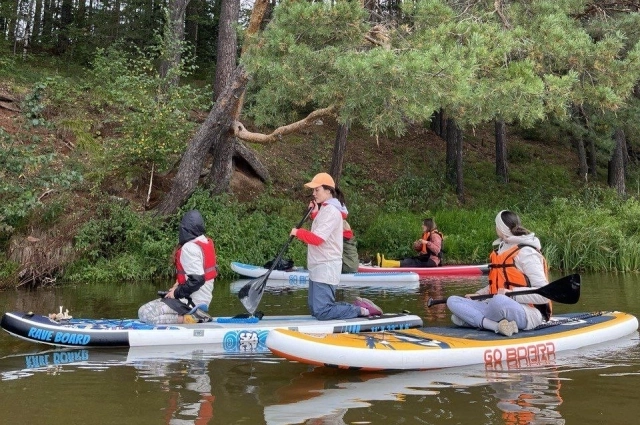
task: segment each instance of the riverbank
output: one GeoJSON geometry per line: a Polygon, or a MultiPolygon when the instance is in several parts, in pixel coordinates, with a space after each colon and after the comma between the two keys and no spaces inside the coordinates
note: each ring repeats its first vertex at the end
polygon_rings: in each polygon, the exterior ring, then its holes
{"type": "MultiPolygon", "coordinates": [[[[128,281],[171,278],[173,271],[171,260],[180,213],[164,221],[147,214],[169,188],[175,168],[157,169],[149,162],[131,162],[122,155],[133,150],[137,139],[123,138],[122,129],[136,124],[134,117],[92,86],[92,77],[78,72],[62,75],[50,69],[22,64],[22,71],[7,78],[1,89],[15,100],[16,109],[0,108],[0,123],[5,132],[1,141],[20,172],[5,171],[6,191],[0,242],[6,260],[0,264],[0,281],[7,287],[65,282],[128,281]]],[[[350,129],[340,185],[346,195],[350,222],[359,241],[359,255],[365,262],[381,251],[390,259],[412,254],[410,244],[421,231],[420,221],[432,216],[445,236],[445,263],[450,264],[485,263],[495,235],[493,218],[500,209],[511,209],[522,215],[523,223],[541,238],[550,266],[555,269],[639,271],[637,227],[640,217],[636,200],[621,200],[606,187],[606,164],[597,174],[597,180],[586,183],[576,174],[577,160],[573,147],[551,128],[522,130],[512,126],[508,128],[509,183],[499,183],[495,176],[495,148],[492,126],[464,130],[464,197],[458,196],[444,177],[445,142],[425,125],[414,122],[403,135],[372,135],[357,127],[350,129]]],[[[229,195],[213,198],[199,190],[182,209],[196,208],[202,211],[210,234],[216,239],[221,276],[231,278],[230,261],[260,264],[272,259],[300,218],[308,200],[308,191],[302,185],[318,172],[328,170],[337,126],[329,119],[270,145],[250,145],[272,176],[267,185],[256,178],[240,160],[236,162],[229,195]]],[[[304,265],[305,255],[303,244],[292,243],[287,256],[304,265]]],[[[195,131],[208,110],[195,108],[191,114],[189,135],[195,131]]],[[[180,150],[164,159],[167,164],[176,164],[180,150]]]]}

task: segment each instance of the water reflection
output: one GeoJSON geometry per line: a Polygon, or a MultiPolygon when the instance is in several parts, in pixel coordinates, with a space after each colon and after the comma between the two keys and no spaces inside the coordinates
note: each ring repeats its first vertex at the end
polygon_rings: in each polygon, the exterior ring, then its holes
{"type": "MultiPolygon", "coordinates": [[[[483,416],[492,418],[492,423],[517,424],[539,423],[560,424],[565,423],[557,409],[562,402],[560,394],[561,380],[556,369],[549,368],[521,373],[488,371],[478,367],[450,370],[398,373],[393,375],[327,375],[326,371],[317,369],[302,375],[293,381],[289,387],[280,389],[281,403],[268,406],[264,409],[266,423],[272,425],[298,424],[313,420],[321,423],[342,424],[351,423],[344,417],[354,409],[371,409],[373,401],[388,401],[394,404],[420,400],[424,410],[441,418],[459,417],[464,410],[472,410],[476,418],[483,416]],[[482,398],[489,394],[494,401],[484,400],[482,411],[477,410],[478,393],[482,398]]],[[[392,419],[392,413],[386,411],[387,419],[392,419]]]]}
{"type": "MultiPolygon", "coordinates": [[[[327,369],[317,369],[276,358],[267,353],[222,355],[200,347],[173,347],[166,349],[53,350],[0,333],[0,388],[3,404],[2,423],[26,423],[54,425],[131,423],[135,424],[182,423],[232,424],[364,423],[379,424],[449,423],[472,424],[539,423],[595,425],[607,422],[632,425],[640,415],[636,393],[640,364],[640,351],[637,334],[608,346],[562,353],[550,362],[524,365],[524,369],[487,369],[482,366],[435,371],[373,374],[327,369]]],[[[34,292],[8,291],[0,293],[2,311],[53,312],[62,304],[78,317],[134,317],[138,307],[166,285],[149,283],[136,285],[91,285],[42,289],[34,292]]],[[[483,279],[423,279],[417,289],[402,291],[362,288],[338,288],[338,298],[348,300],[356,296],[370,297],[388,311],[407,309],[425,318],[425,326],[449,324],[446,306],[426,307],[427,298],[468,293],[487,283],[483,279]]],[[[579,305],[553,305],[557,313],[618,309],[640,316],[640,275],[589,275],[583,275],[582,295],[579,305]]],[[[308,314],[305,289],[265,293],[259,308],[269,314],[308,314]]],[[[244,311],[228,282],[216,282],[212,310],[221,315],[234,315],[244,311]]]]}
{"type": "MultiPolygon", "coordinates": [[[[301,374],[276,392],[278,399],[277,403],[265,407],[265,422],[271,425],[283,425],[305,423],[314,419],[320,423],[343,424],[352,423],[344,417],[357,409],[375,410],[380,401],[418,405],[418,401],[431,416],[436,415],[441,418],[460,418],[473,411],[472,417],[490,417],[492,423],[503,423],[507,425],[538,423],[553,424],[564,424],[565,420],[557,408],[564,402],[561,393],[562,384],[567,378],[561,378],[562,373],[585,367],[603,366],[610,361],[611,356],[638,345],[638,334],[611,343],[598,345],[591,349],[570,353],[561,359],[547,359],[526,365],[514,364],[497,367],[476,366],[428,371],[420,371],[391,374],[365,374],[320,368],[301,374]],[[481,411],[476,409],[476,404],[482,406],[481,411]],[[486,394],[490,395],[492,400],[486,399],[486,394]]],[[[388,408],[385,412],[386,419],[392,421],[393,416],[388,408]]],[[[406,415],[407,411],[403,409],[401,414],[406,415]]]]}
{"type": "Polygon", "coordinates": [[[488,284],[488,278],[473,276],[474,277],[457,276],[455,277],[434,277],[424,278],[420,280],[419,297],[421,305],[421,310],[425,311],[425,323],[438,322],[449,322],[450,313],[447,309],[445,304],[436,305],[432,307],[428,307],[428,302],[430,298],[434,299],[440,299],[445,298],[450,295],[464,295],[468,293],[474,292],[478,289],[488,284]]]}
{"type": "Polygon", "coordinates": [[[212,344],[203,346],[189,346],[133,347],[125,349],[50,349],[10,355],[0,358],[0,377],[2,381],[27,378],[39,373],[54,374],[75,369],[96,370],[102,370],[116,366],[132,366],[141,371],[147,371],[141,376],[151,378],[164,376],[164,371],[169,370],[172,364],[181,363],[198,364],[206,364],[215,359],[250,359],[256,361],[268,359],[272,362],[278,362],[285,361],[278,358],[272,358],[268,352],[258,353],[226,353],[220,345],[212,344]]]}
{"type": "Polygon", "coordinates": [[[209,360],[196,360],[183,363],[177,362],[150,361],[132,361],[132,366],[139,371],[138,376],[149,381],[158,383],[161,391],[166,392],[168,396],[163,415],[165,424],[208,424],[214,413],[214,405],[215,397],[212,393],[211,379],[208,370],[209,360]]]}
{"type": "MultiPolygon", "coordinates": [[[[333,424],[362,423],[412,423],[412,418],[431,417],[434,421],[455,418],[456,423],[478,423],[478,418],[487,418],[488,424],[518,424],[531,423],[564,424],[565,419],[560,408],[563,404],[565,386],[571,383],[576,371],[597,371],[610,377],[637,372],[640,358],[637,333],[623,339],[526,365],[505,363],[495,367],[476,366],[427,371],[392,373],[365,373],[323,368],[313,368],[280,360],[269,355],[225,355],[216,350],[196,346],[174,347],[142,347],[125,350],[91,350],[81,349],[34,351],[0,358],[0,374],[2,381],[31,380],[43,375],[52,380],[47,386],[65,391],[69,382],[102,380],[68,373],[81,371],[119,376],[131,375],[122,368],[134,371],[134,376],[126,379],[132,383],[143,381],[161,405],[159,415],[166,424],[205,424],[231,417],[256,419],[258,414],[268,424],[329,423],[333,424]],[[627,358],[631,371],[619,360],[622,353],[633,353],[627,358]]],[[[100,399],[100,392],[109,393],[108,388],[99,389],[91,384],[95,398],[100,399]]],[[[73,394],[73,387],[62,397],[73,394]]]]}

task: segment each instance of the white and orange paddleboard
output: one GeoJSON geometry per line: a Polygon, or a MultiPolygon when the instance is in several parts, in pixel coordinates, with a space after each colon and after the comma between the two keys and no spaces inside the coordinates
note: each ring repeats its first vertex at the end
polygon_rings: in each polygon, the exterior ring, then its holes
{"type": "Polygon", "coordinates": [[[508,338],[490,331],[459,327],[427,327],[397,331],[371,332],[356,334],[309,334],[283,329],[269,331],[265,345],[276,355],[292,360],[312,365],[361,370],[420,370],[452,367],[476,364],[495,365],[501,364],[526,366],[533,361],[553,359],[564,351],[615,340],[636,332],[638,328],[637,317],[621,312],[595,312],[566,314],[555,316],[545,325],[535,330],[521,331],[508,338]]]}

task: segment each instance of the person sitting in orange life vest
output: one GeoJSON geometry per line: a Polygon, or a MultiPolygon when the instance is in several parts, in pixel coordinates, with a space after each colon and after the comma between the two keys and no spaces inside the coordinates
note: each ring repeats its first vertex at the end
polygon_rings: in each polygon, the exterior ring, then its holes
{"type": "Polygon", "coordinates": [[[422,223],[422,228],[423,232],[422,237],[414,242],[413,249],[418,252],[417,256],[406,258],[402,260],[386,260],[383,255],[377,254],[377,265],[381,267],[436,267],[441,265],[442,257],[442,248],[443,236],[438,230],[435,221],[431,218],[425,218],[422,223]]]}
{"type": "Polygon", "coordinates": [[[509,337],[521,330],[533,329],[551,317],[551,301],[539,294],[529,294],[513,296],[503,295],[507,292],[525,290],[544,286],[548,284],[548,273],[546,260],[542,254],[540,240],[531,232],[523,227],[517,214],[504,210],[498,213],[495,219],[496,231],[498,238],[494,243],[498,247],[490,254],[489,277],[489,285],[477,291],[477,295],[494,294],[492,298],[485,300],[473,300],[468,297],[476,294],[469,294],[464,297],[452,296],[447,299],[447,306],[453,314],[451,319],[455,325],[487,329],[509,337]]]}
{"type": "Polygon", "coordinates": [[[152,324],[189,323],[196,323],[209,320],[208,308],[211,301],[215,278],[217,273],[215,245],[212,240],[205,235],[205,228],[203,219],[199,211],[192,210],[185,213],[180,224],[179,237],[179,248],[176,252],[174,259],[176,267],[176,281],[163,298],[151,301],[140,307],[138,314],[141,321],[152,324]]]}

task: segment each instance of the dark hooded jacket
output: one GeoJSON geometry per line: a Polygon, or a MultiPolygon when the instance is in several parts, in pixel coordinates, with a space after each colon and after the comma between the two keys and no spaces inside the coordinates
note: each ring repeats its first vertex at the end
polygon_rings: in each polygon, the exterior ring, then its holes
{"type": "Polygon", "coordinates": [[[181,221],[179,232],[179,245],[181,246],[197,237],[205,234],[204,220],[198,210],[191,210],[186,212],[181,221]]]}
{"type": "MultiPolygon", "coordinates": [[[[205,230],[204,221],[199,211],[195,210],[191,210],[185,213],[181,221],[179,232],[179,244],[181,248],[186,243],[195,239],[200,236],[205,234],[205,230]]],[[[184,304],[177,305],[178,299],[189,299],[191,295],[198,290],[204,285],[205,281],[204,275],[197,275],[189,274],[185,283],[177,287],[174,292],[174,300],[166,298],[162,300],[179,313],[184,313],[184,304]]]]}

